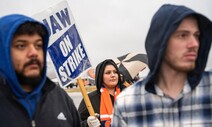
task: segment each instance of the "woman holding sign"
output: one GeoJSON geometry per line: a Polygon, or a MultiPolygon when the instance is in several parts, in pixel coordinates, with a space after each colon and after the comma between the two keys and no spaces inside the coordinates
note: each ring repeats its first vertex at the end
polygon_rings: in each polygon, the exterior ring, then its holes
{"type": "Polygon", "coordinates": [[[95,116],[90,116],[85,104],[84,100],[82,100],[79,106],[78,110],[80,114],[82,122],[82,127],[96,127],[100,125],[102,126],[100,127],[110,127],[113,109],[113,105],[115,100],[117,96],[120,92],[122,85],[120,74],[120,73],[117,66],[114,61],[110,59],[107,59],[102,62],[98,64],[96,68],[95,79],[97,90],[94,91],[88,94],[89,97],[95,113],[99,114],[98,116],[94,117],[95,116]]]}

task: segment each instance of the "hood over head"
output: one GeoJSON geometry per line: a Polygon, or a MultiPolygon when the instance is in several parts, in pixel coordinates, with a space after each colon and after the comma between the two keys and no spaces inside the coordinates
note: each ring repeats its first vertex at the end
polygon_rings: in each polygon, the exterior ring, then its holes
{"type": "Polygon", "coordinates": [[[103,82],[103,76],[106,65],[113,65],[117,71],[118,75],[118,84],[116,85],[119,85],[119,88],[122,89],[121,79],[119,70],[115,62],[111,59],[107,59],[97,65],[95,75],[95,82],[97,90],[100,92],[100,90],[103,85],[102,86],[103,82]]]}
{"type": "Polygon", "coordinates": [[[155,14],[152,19],[150,26],[145,43],[145,47],[147,52],[148,61],[148,65],[150,69],[150,71],[145,81],[147,90],[153,90],[154,93],[154,89],[153,84],[155,84],[156,78],[158,73],[161,66],[161,64],[167,45],[169,38],[176,30],[184,18],[191,15],[197,18],[200,31],[200,45],[198,53],[198,57],[196,61],[196,65],[195,69],[188,74],[188,79],[189,83],[193,89],[197,84],[198,84],[201,78],[203,72],[206,66],[207,62],[208,55],[210,50],[212,38],[212,24],[210,20],[201,14],[198,13],[184,6],[173,5],[169,4],[165,4],[164,6],[163,4],[155,14]]]}
{"type": "Polygon", "coordinates": [[[28,99],[36,97],[36,96],[41,94],[41,90],[46,80],[46,55],[49,38],[49,36],[47,28],[41,23],[29,17],[19,14],[12,14],[0,18],[0,76],[6,81],[13,93],[19,100],[22,104],[24,103],[23,98],[28,98],[28,99]],[[26,93],[22,88],[19,82],[14,69],[13,66],[11,55],[11,45],[14,34],[19,26],[26,22],[36,22],[42,25],[46,31],[46,36],[45,36],[43,41],[44,57],[44,67],[42,80],[40,84],[30,93],[26,93]]]}

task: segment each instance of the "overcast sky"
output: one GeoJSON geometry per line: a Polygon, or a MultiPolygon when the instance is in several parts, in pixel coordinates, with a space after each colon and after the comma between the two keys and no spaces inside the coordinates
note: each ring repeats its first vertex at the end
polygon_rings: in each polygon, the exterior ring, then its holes
{"type": "MultiPolygon", "coordinates": [[[[88,54],[91,61],[94,67],[103,60],[107,58],[114,58],[125,54],[129,52],[141,52],[146,53],[144,46],[145,39],[150,23],[151,19],[153,15],[163,3],[171,3],[176,4],[185,5],[205,15],[212,20],[212,0],[145,0],[147,1],[139,0],[68,0],[75,22],[88,54]]],[[[61,0],[1,0],[0,9],[1,7],[0,16],[13,13],[18,13],[25,14],[30,16],[47,8],[59,2],[61,0]]],[[[212,50],[210,53],[207,69],[212,68],[212,50]]]]}

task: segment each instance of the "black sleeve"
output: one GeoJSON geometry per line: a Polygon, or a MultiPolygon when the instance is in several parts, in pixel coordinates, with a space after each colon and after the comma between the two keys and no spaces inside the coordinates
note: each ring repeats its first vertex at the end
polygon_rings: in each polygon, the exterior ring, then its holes
{"type": "Polygon", "coordinates": [[[87,122],[87,118],[90,116],[85,103],[84,100],[85,99],[82,99],[80,104],[78,108],[78,111],[80,115],[81,121],[81,123],[82,127],[88,127],[87,122]]]}
{"type": "Polygon", "coordinates": [[[73,121],[73,125],[72,123],[73,127],[81,127],[81,120],[79,114],[75,105],[72,98],[65,92],[64,95],[65,93],[64,97],[66,98],[66,101],[63,103],[68,105],[66,106],[69,108],[69,112],[72,117],[73,121]]]}
{"type": "Polygon", "coordinates": [[[74,121],[73,119],[74,123],[73,122],[74,126],[75,127],[81,127],[81,120],[78,112],[77,109],[74,104],[73,100],[69,98],[70,105],[69,103],[70,106],[71,104],[70,109],[70,113],[72,114],[74,121]]]}
{"type": "MultiPolygon", "coordinates": [[[[82,99],[80,104],[78,108],[78,111],[80,115],[81,121],[81,123],[82,127],[88,127],[87,123],[87,119],[90,115],[87,108],[85,103],[84,100],[85,99],[82,99]]],[[[88,94],[88,95],[91,103],[94,110],[94,112],[99,114],[100,112],[99,113],[100,103],[100,94],[96,91],[94,91],[88,94]]]]}

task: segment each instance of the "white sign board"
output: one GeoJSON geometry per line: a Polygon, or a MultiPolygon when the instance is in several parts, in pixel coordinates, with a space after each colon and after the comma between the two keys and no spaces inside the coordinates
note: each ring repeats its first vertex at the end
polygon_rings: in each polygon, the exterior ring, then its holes
{"type": "Polygon", "coordinates": [[[67,1],[61,1],[61,2],[53,6],[52,6],[45,10],[34,15],[32,16],[36,19],[44,23],[47,27],[49,31],[50,35],[50,39],[48,49],[48,55],[49,55],[54,66],[55,71],[59,80],[59,84],[63,87],[69,85],[72,80],[76,78],[82,73],[86,70],[91,67],[91,64],[87,54],[84,46],[77,30],[73,16],[70,9],[67,1]]]}

